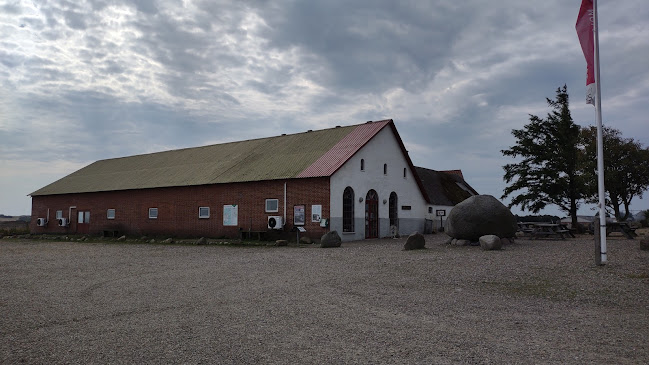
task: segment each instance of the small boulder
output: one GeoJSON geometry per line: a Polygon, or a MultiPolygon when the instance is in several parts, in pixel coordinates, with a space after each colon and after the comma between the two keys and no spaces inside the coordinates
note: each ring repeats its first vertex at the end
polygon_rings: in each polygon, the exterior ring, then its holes
{"type": "Polygon", "coordinates": [[[174,242],[175,241],[171,238],[168,238],[164,240],[163,243],[168,244],[173,244],[174,242]]]}
{"type": "Polygon", "coordinates": [[[116,240],[122,242],[126,240],[126,236],[124,235],[120,237],[116,240]]]}
{"type": "Polygon", "coordinates": [[[313,242],[313,241],[310,237],[306,236],[302,236],[304,237],[300,237],[299,243],[304,244],[312,244],[313,242]]]}
{"type": "Polygon", "coordinates": [[[152,239],[148,242],[152,244],[157,242],[156,241],[155,239],[154,239],[152,239]]]}
{"type": "Polygon", "coordinates": [[[640,249],[643,250],[649,250],[649,238],[644,238],[640,240],[640,249]]]}
{"type": "Polygon", "coordinates": [[[199,238],[197,241],[194,242],[195,245],[204,245],[208,244],[208,240],[204,237],[199,238]]]}
{"type": "Polygon", "coordinates": [[[448,244],[452,244],[452,243],[454,239],[451,237],[449,237],[444,243],[448,245],[448,244]]]}
{"type": "Polygon", "coordinates": [[[455,241],[455,245],[458,246],[467,246],[471,244],[471,241],[470,241],[466,239],[456,239],[455,241]]]}
{"type": "Polygon", "coordinates": [[[423,235],[417,232],[415,232],[408,237],[404,245],[404,250],[426,249],[425,248],[425,239],[423,235]]]}
{"type": "Polygon", "coordinates": [[[287,246],[288,244],[288,240],[276,240],[275,242],[275,246],[287,246]]]}
{"type": "Polygon", "coordinates": [[[341,238],[335,229],[334,231],[331,231],[324,234],[321,239],[321,243],[320,247],[324,248],[335,247],[340,247],[342,242],[341,238]]]}
{"type": "Polygon", "coordinates": [[[499,250],[502,248],[502,244],[501,240],[498,236],[494,235],[484,235],[479,238],[480,245],[483,251],[484,250],[499,250]]]}

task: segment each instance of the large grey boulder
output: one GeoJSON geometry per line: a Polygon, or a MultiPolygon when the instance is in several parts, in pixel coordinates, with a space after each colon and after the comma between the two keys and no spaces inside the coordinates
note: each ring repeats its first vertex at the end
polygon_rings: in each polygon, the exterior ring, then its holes
{"type": "Polygon", "coordinates": [[[449,214],[446,223],[446,233],[453,238],[470,240],[474,242],[478,241],[481,236],[488,235],[494,235],[507,238],[515,236],[517,229],[516,219],[509,209],[493,196],[489,195],[476,195],[465,200],[454,207],[449,214]]]}
{"type": "Polygon", "coordinates": [[[320,247],[324,248],[335,247],[340,247],[342,242],[341,238],[335,229],[334,231],[331,231],[324,234],[321,239],[321,243],[320,247]]]}
{"type": "Polygon", "coordinates": [[[415,232],[409,236],[406,241],[404,245],[404,250],[408,250],[423,249],[425,248],[425,239],[423,235],[417,232],[415,232]]]}

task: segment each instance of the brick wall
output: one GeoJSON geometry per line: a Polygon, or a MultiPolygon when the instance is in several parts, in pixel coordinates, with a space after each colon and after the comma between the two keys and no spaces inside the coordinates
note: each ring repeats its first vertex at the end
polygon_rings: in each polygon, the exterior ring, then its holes
{"type": "Polygon", "coordinates": [[[287,186],[286,223],[283,231],[290,231],[293,227],[293,205],[305,205],[307,236],[318,238],[327,231],[317,223],[311,222],[311,205],[322,205],[322,217],[329,218],[329,177],[225,184],[90,193],[41,196],[32,197],[32,219],[29,230],[34,234],[47,233],[72,234],[85,233],[98,234],[106,230],[117,230],[120,234],[135,235],[169,235],[179,237],[237,237],[240,230],[267,231],[267,216],[284,216],[284,182],[287,186]],[[234,226],[223,226],[223,205],[238,205],[238,224],[234,226]],[[68,218],[70,206],[76,206],[71,211],[71,221],[69,227],[59,227],[55,218],[56,210],[63,210],[63,218],[68,218]],[[278,199],[279,212],[265,213],[265,199],[278,199]],[[77,214],[81,211],[90,211],[90,222],[86,225],[77,224],[77,214]],[[206,219],[199,219],[199,207],[210,207],[210,217],[206,219]],[[49,224],[45,227],[37,227],[37,218],[46,218],[49,208],[49,224]],[[158,208],[158,219],[148,219],[149,208],[158,208]],[[107,219],[107,209],[115,209],[115,219],[107,219]]]}

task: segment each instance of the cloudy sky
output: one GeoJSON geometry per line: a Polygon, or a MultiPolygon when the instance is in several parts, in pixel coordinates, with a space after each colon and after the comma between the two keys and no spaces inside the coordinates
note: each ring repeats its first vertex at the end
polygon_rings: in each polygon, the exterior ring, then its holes
{"type": "MultiPolygon", "coordinates": [[[[586,68],[574,27],[581,0],[415,1],[214,1],[95,0],[51,1],[0,0],[0,214],[30,214],[31,202],[28,194],[98,159],[292,133],[389,118],[393,119],[415,165],[440,170],[461,168],[468,182],[481,193],[501,197],[504,187],[502,166],[512,161],[499,152],[515,143],[510,130],[526,125],[529,113],[544,117],[549,111],[544,98],[553,97],[557,88],[567,83],[574,121],[583,126],[594,125],[595,110],[584,102],[586,68]]],[[[604,123],[649,146],[649,8],[645,0],[600,1],[600,44],[604,123]]],[[[649,209],[649,197],[633,202],[632,209],[649,209]]],[[[583,214],[596,213],[584,206],[583,214]]]]}

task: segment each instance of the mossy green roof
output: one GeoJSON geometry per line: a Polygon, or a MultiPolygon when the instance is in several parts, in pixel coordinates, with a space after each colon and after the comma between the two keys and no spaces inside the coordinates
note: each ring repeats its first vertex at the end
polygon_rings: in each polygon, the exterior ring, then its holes
{"type": "Polygon", "coordinates": [[[294,178],[330,150],[342,139],[360,125],[353,125],[295,134],[176,150],[97,161],[67,176],[32,193],[33,196],[168,187],[283,179],[294,178]]]}

